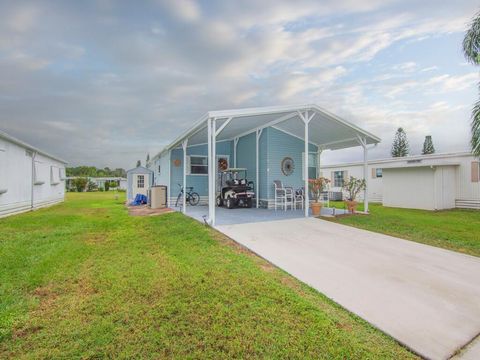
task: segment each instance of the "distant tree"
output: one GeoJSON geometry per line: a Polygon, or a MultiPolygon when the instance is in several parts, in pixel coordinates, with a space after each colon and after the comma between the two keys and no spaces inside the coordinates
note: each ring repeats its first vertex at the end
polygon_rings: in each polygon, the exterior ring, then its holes
{"type": "Polygon", "coordinates": [[[88,182],[88,179],[84,177],[79,177],[72,180],[72,183],[75,188],[77,192],[82,192],[86,190],[88,182]]]}
{"type": "Polygon", "coordinates": [[[432,141],[432,137],[429,135],[428,134],[425,138],[423,146],[422,153],[424,155],[430,154],[434,154],[435,153],[435,149],[432,141]]]}
{"type": "Polygon", "coordinates": [[[140,167],[141,165],[141,160],[137,160],[136,167],[140,167]]]}
{"type": "Polygon", "coordinates": [[[396,133],[394,139],[392,147],[391,152],[392,157],[403,157],[408,155],[409,151],[409,146],[406,134],[403,128],[399,127],[401,128],[398,128],[396,133]]]}
{"type": "MultiPolygon", "coordinates": [[[[463,44],[464,55],[468,61],[475,65],[480,65],[480,12],[473,19],[464,37],[463,44]]],[[[480,100],[477,100],[472,110],[471,119],[471,145],[472,151],[475,156],[480,156],[480,100]]]]}

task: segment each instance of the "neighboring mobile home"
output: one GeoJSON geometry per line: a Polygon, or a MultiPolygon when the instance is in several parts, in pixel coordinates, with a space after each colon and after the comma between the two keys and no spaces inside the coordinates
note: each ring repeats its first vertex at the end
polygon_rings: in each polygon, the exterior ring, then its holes
{"type": "MultiPolygon", "coordinates": [[[[308,178],[318,177],[318,168],[320,153],[327,148],[332,150],[358,146],[362,147],[366,158],[367,144],[375,144],[379,142],[379,138],[343,119],[313,104],[297,106],[285,106],[215,111],[208,112],[189,129],[154,157],[147,165],[155,174],[155,185],[167,185],[168,198],[170,206],[175,205],[175,201],[182,187],[192,187],[201,196],[201,203],[209,205],[208,220],[210,224],[215,224],[215,201],[219,187],[219,168],[247,168],[247,179],[253,181],[256,195],[255,206],[272,208],[274,203],[274,190],[273,181],[278,180],[296,189],[308,187],[308,178]]],[[[309,201],[308,192],[305,198],[305,216],[308,216],[309,201]]],[[[185,197],[182,201],[182,210],[187,212],[185,197]]]]}
{"type": "MultiPolygon", "coordinates": [[[[479,160],[468,152],[450,153],[410,156],[399,158],[392,158],[368,161],[369,201],[382,202],[384,206],[437,210],[452,208],[471,208],[480,209],[480,185],[479,160]]],[[[321,171],[325,177],[331,178],[332,182],[331,191],[340,191],[344,180],[351,176],[363,179],[363,163],[357,162],[322,166],[321,171]]]]}
{"type": "Polygon", "coordinates": [[[64,201],[65,185],[65,161],[27,144],[1,131],[0,132],[0,217],[35,209],[64,201]]]}

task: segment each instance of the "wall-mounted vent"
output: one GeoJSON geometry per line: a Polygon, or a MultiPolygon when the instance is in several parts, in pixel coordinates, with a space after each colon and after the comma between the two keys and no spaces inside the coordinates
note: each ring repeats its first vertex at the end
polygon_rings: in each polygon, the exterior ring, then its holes
{"type": "Polygon", "coordinates": [[[407,160],[408,165],[409,164],[413,164],[420,163],[423,161],[420,159],[416,159],[418,160],[407,160]]]}

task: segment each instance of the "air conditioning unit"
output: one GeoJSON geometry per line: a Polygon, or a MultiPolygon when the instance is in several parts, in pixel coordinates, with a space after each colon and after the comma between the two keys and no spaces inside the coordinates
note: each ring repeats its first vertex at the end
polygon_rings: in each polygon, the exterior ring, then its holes
{"type": "Polygon", "coordinates": [[[148,198],[149,200],[149,204],[152,209],[160,208],[164,208],[167,207],[167,186],[161,185],[154,185],[156,186],[152,186],[149,190],[149,194],[148,198]]]}

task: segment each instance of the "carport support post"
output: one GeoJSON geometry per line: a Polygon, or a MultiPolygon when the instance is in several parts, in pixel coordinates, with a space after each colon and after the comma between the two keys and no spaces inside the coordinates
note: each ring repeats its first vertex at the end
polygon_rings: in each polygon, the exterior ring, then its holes
{"type": "Polygon", "coordinates": [[[236,137],[234,139],[233,158],[234,156],[234,168],[238,167],[237,166],[237,147],[239,139],[240,138],[236,137]]]}
{"type": "Polygon", "coordinates": [[[188,138],[182,142],[183,156],[183,192],[182,207],[182,211],[185,215],[186,213],[186,182],[187,162],[187,156],[186,151],[187,153],[188,138]]]}
{"type": "Polygon", "coordinates": [[[305,146],[304,151],[303,172],[304,176],[304,200],[305,202],[304,207],[305,217],[309,217],[309,195],[308,168],[309,146],[309,122],[312,120],[316,113],[314,111],[310,116],[307,109],[303,115],[301,111],[297,111],[299,116],[304,123],[305,126],[304,145],[305,146]]]}
{"type": "Polygon", "coordinates": [[[306,111],[303,119],[305,127],[305,132],[304,147],[305,145],[304,154],[304,159],[303,163],[304,167],[303,169],[304,173],[304,182],[305,180],[304,187],[305,188],[304,195],[304,199],[305,203],[304,205],[305,217],[308,217],[309,213],[309,190],[308,175],[309,141],[308,143],[309,135],[309,128],[308,111],[306,111]]]}
{"type": "Polygon", "coordinates": [[[212,187],[213,189],[212,162],[212,119],[208,117],[207,124],[208,140],[207,138],[208,146],[208,159],[207,163],[208,173],[208,205],[209,209],[208,216],[208,221],[210,225],[214,225],[213,221],[214,217],[215,205],[212,199],[213,198],[212,194],[213,192],[212,187]]]}
{"type": "Polygon", "coordinates": [[[368,200],[368,192],[369,188],[368,183],[369,183],[368,168],[368,156],[367,139],[365,138],[361,138],[360,136],[359,141],[360,143],[363,148],[364,152],[363,171],[363,176],[365,181],[364,200],[364,212],[368,213],[369,210],[368,205],[369,205],[368,200]]]}
{"type": "Polygon", "coordinates": [[[259,187],[259,140],[263,129],[257,129],[256,132],[256,179],[255,190],[256,204],[256,208],[259,208],[259,198],[260,194],[259,187]]]}

